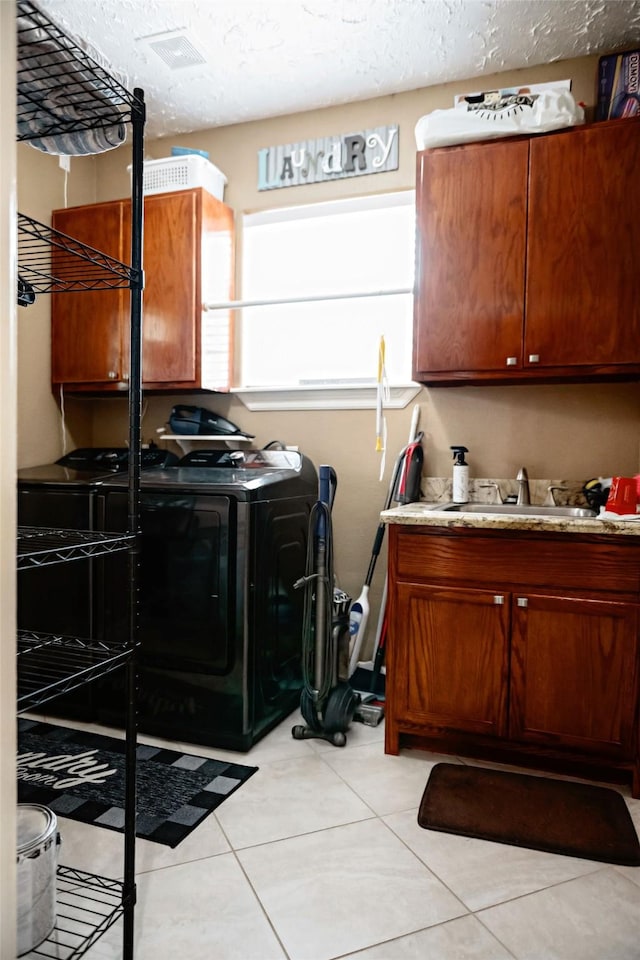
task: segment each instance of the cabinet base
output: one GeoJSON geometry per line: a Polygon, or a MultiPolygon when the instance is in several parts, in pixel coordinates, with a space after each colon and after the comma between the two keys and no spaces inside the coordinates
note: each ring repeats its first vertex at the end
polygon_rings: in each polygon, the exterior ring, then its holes
{"type": "Polygon", "coordinates": [[[570,776],[612,784],[624,784],[630,786],[632,798],[640,799],[640,760],[635,762],[577,756],[525,744],[483,742],[453,733],[419,733],[398,729],[393,730],[387,726],[385,733],[385,753],[396,756],[402,748],[418,749],[434,753],[512,765],[566,776],[570,776]]]}

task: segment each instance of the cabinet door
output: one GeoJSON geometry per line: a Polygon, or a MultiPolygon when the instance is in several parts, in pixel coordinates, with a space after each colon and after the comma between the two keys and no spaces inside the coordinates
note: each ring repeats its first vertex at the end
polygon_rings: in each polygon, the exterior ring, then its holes
{"type": "Polygon", "coordinates": [[[541,596],[514,597],[509,728],[510,738],[552,746],[556,744],[606,756],[632,757],[637,658],[638,607],[632,604],[541,596]]]}
{"type": "Polygon", "coordinates": [[[525,364],[531,366],[638,364],[640,360],[640,311],[638,251],[640,247],[640,192],[636,186],[640,163],[640,120],[621,120],[531,139],[528,246],[527,257],[525,364]],[[540,358],[531,363],[529,357],[540,358]]]}
{"type": "MultiPolygon", "coordinates": [[[[52,294],[52,383],[112,383],[125,380],[127,369],[124,348],[124,320],[129,301],[129,292],[124,290],[52,294]]],[[[53,211],[52,224],[55,229],[123,262],[130,262],[130,251],[124,247],[125,209],[122,200],[65,210],[53,211]]],[[[55,273],[55,254],[51,266],[55,273]]]]}
{"type": "Polygon", "coordinates": [[[499,736],[506,734],[506,697],[508,682],[508,647],[509,607],[508,598],[482,590],[446,589],[401,582],[397,586],[394,608],[397,613],[392,626],[393,661],[392,684],[393,709],[397,719],[420,725],[499,736]]]}
{"type": "Polygon", "coordinates": [[[511,371],[522,367],[522,346],[528,162],[528,140],[518,140],[431,150],[419,154],[417,194],[417,234],[413,377],[423,381],[429,373],[452,371],[511,371]]]}
{"type": "Polygon", "coordinates": [[[199,279],[200,264],[199,260],[198,225],[199,208],[197,192],[192,190],[145,197],[144,251],[143,262],[145,275],[143,337],[143,380],[144,384],[169,382],[196,384],[196,345],[199,279]]]}
{"type": "MultiPolygon", "coordinates": [[[[232,300],[234,295],[234,214],[232,209],[203,191],[202,200],[201,272],[200,284],[202,304],[208,304],[232,300]]],[[[202,310],[200,329],[200,387],[219,391],[229,391],[233,375],[233,341],[234,337],[233,310],[202,310]]]]}

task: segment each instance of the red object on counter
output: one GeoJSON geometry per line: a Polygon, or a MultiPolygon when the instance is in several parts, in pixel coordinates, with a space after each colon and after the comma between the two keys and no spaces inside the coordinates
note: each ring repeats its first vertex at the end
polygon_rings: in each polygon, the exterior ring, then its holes
{"type": "Polygon", "coordinates": [[[631,514],[635,514],[637,505],[639,499],[638,490],[638,482],[637,478],[613,477],[611,486],[605,509],[606,511],[616,513],[620,515],[631,514]]]}

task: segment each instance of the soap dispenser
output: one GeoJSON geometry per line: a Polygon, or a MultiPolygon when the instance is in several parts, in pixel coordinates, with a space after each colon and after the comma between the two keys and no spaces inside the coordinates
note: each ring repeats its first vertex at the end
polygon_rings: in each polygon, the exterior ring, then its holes
{"type": "Polygon", "coordinates": [[[468,502],[469,496],[469,468],[464,456],[469,450],[463,446],[451,446],[450,448],[453,452],[453,461],[454,459],[453,472],[452,499],[456,503],[464,503],[468,502]]]}

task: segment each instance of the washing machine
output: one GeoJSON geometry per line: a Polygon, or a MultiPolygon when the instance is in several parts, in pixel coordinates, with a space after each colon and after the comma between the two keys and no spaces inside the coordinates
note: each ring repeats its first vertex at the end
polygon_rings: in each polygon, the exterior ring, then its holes
{"type": "MultiPolygon", "coordinates": [[[[101,482],[117,475],[126,476],[128,467],[128,448],[104,447],[77,448],[53,463],[20,469],[17,476],[17,515],[19,525],[95,531],[106,529],[99,514],[97,491],[101,482]]],[[[98,634],[95,605],[97,561],[34,567],[22,571],[18,580],[18,629],[94,639],[98,634]]],[[[63,716],[91,719],[91,692],[89,686],[52,702],[47,708],[63,716]]],[[[142,450],[141,465],[144,469],[165,467],[178,461],[178,456],[158,448],[142,450]]]]}
{"type": "MultiPolygon", "coordinates": [[[[304,591],[295,587],[305,572],[310,511],[318,496],[318,475],[311,461],[299,452],[284,450],[210,450],[189,453],[175,467],[142,473],[140,502],[139,679],[138,713],[140,731],[179,741],[246,751],[299,705],[302,682],[302,627],[304,591]]],[[[122,565],[106,563],[102,582],[95,587],[96,611],[106,640],[126,636],[127,623],[122,565]]],[[[123,530],[126,522],[126,482],[116,475],[100,483],[106,529],[123,530]]],[[[97,718],[102,723],[121,725],[119,677],[115,672],[92,686],[97,690],[97,718]]]]}

